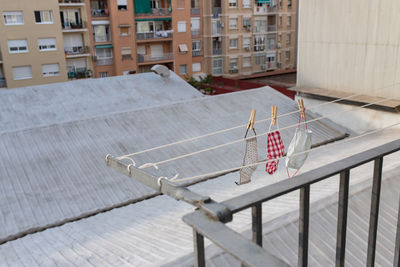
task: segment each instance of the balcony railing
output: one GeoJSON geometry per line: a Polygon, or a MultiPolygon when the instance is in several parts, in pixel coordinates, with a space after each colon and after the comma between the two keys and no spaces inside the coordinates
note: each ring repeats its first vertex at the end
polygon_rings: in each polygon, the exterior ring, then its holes
{"type": "Polygon", "coordinates": [[[84,3],[84,0],[58,0],[59,4],[71,4],[80,3],[84,3]]]}
{"type": "Polygon", "coordinates": [[[0,78],[0,88],[2,88],[6,87],[6,82],[5,78],[1,77],[0,78]]]}
{"type": "Polygon", "coordinates": [[[191,15],[200,15],[200,8],[191,8],[191,15]]]}
{"type": "Polygon", "coordinates": [[[192,29],[191,32],[192,36],[199,36],[200,34],[200,29],[192,29]]]}
{"type": "Polygon", "coordinates": [[[254,9],[254,14],[257,15],[264,15],[270,13],[276,12],[277,10],[275,5],[275,7],[265,6],[260,6],[262,7],[255,6],[254,9]]]}
{"type": "Polygon", "coordinates": [[[193,51],[192,49],[192,56],[194,57],[198,57],[202,55],[202,51],[193,51]]]}
{"type": "Polygon", "coordinates": [[[215,35],[220,35],[222,32],[222,27],[218,26],[217,27],[213,27],[212,30],[212,34],[215,35]]]}
{"type": "Polygon", "coordinates": [[[67,74],[69,79],[77,79],[88,78],[92,77],[92,71],[87,69],[86,67],[84,68],[76,68],[70,67],[67,69],[68,73],[67,74]]]}
{"type": "Polygon", "coordinates": [[[213,48],[213,55],[221,55],[222,53],[222,48],[213,48]]]}
{"type": "Polygon", "coordinates": [[[159,32],[141,33],[136,33],[136,39],[139,40],[156,39],[165,39],[172,38],[173,34],[172,32],[161,31],[159,32]]]}
{"type": "Polygon", "coordinates": [[[69,30],[82,29],[87,28],[87,23],[85,22],[79,21],[81,22],[76,22],[64,21],[66,22],[62,23],[62,29],[65,30],[69,30]]]}
{"type": "Polygon", "coordinates": [[[276,25],[268,25],[267,28],[268,32],[276,31],[276,25]]]}
{"type": "Polygon", "coordinates": [[[109,14],[108,10],[104,9],[91,9],[91,13],[92,17],[105,17],[109,16],[109,14]]]}
{"type": "MultiPolygon", "coordinates": [[[[400,139],[375,148],[363,152],[299,175],[294,179],[288,179],[258,189],[219,203],[209,198],[198,210],[183,217],[184,221],[193,228],[195,254],[195,266],[205,266],[204,236],[232,255],[246,266],[286,266],[288,265],[262,248],[263,237],[262,222],[262,204],[293,191],[300,190],[299,210],[298,255],[298,266],[308,266],[310,192],[310,185],[340,174],[337,221],[336,258],[336,266],[344,266],[346,250],[346,231],[349,196],[349,188],[350,170],[368,162],[374,161],[374,167],[372,177],[372,191],[370,202],[370,212],[368,238],[367,266],[374,266],[378,226],[381,181],[382,177],[383,157],[400,150],[400,139]],[[252,242],[223,224],[232,221],[233,215],[248,208],[252,210],[252,242]],[[219,208],[210,211],[211,206],[219,208]]],[[[397,220],[397,237],[394,245],[395,249],[394,266],[398,266],[400,258],[399,252],[400,240],[400,214],[394,216],[397,220]]]]}
{"type": "Polygon", "coordinates": [[[264,70],[269,70],[276,69],[276,62],[268,62],[266,63],[262,65],[261,64],[261,69],[264,70]]]}
{"type": "Polygon", "coordinates": [[[76,46],[74,47],[64,47],[64,51],[67,56],[75,55],[86,54],[90,53],[90,48],[87,46],[76,46]]]}
{"type": "Polygon", "coordinates": [[[212,7],[212,14],[221,14],[222,10],[222,8],[220,7],[212,7]]]}
{"type": "Polygon", "coordinates": [[[169,60],[173,60],[173,53],[164,53],[164,54],[159,56],[149,55],[142,55],[138,54],[138,63],[150,62],[157,61],[169,60]]]}
{"type": "Polygon", "coordinates": [[[113,58],[97,58],[96,65],[99,66],[112,65],[113,63],[113,58]]]}
{"type": "Polygon", "coordinates": [[[152,8],[151,13],[137,13],[134,15],[139,16],[170,16],[171,14],[171,12],[169,8],[152,8]]]}

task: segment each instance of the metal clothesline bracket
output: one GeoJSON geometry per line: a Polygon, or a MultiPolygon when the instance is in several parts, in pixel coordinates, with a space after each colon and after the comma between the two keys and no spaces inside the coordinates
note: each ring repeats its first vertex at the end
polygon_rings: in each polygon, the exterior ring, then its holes
{"type": "Polygon", "coordinates": [[[169,196],[179,201],[180,200],[190,204],[203,211],[214,219],[225,223],[232,221],[232,213],[228,207],[213,200],[208,196],[204,196],[194,192],[185,187],[172,182],[167,179],[160,179],[130,164],[130,167],[123,162],[110,155],[106,155],[106,164],[115,170],[161,193],[169,196]]]}

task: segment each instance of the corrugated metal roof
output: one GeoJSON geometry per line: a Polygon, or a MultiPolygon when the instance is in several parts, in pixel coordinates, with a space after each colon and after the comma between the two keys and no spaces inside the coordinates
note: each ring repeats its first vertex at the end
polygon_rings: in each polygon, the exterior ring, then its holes
{"type": "Polygon", "coordinates": [[[174,102],[202,97],[203,95],[174,73],[170,71],[171,75],[168,82],[163,81],[160,76],[154,73],[147,73],[96,79],[85,79],[59,83],[12,89],[0,90],[0,132],[11,131],[64,122],[89,118],[100,115],[124,111],[128,111],[157,106],[174,102]]]}
{"type": "MultiPolygon", "coordinates": [[[[0,229],[0,241],[33,229],[44,227],[89,214],[118,205],[147,197],[155,192],[140,184],[116,173],[105,165],[104,158],[106,154],[120,155],[230,127],[247,122],[251,108],[257,108],[259,118],[269,116],[271,104],[279,105],[279,112],[284,113],[298,109],[293,101],[270,88],[266,87],[242,92],[181,102],[168,105],[126,112],[109,114],[104,116],[11,132],[1,133],[0,144],[0,216],[6,219],[0,229]]],[[[178,173],[183,177],[239,166],[242,161],[243,143],[235,145],[160,166],[160,170],[146,169],[158,176],[172,176],[178,173]]],[[[243,137],[245,128],[224,134],[137,156],[135,160],[139,163],[153,162],[243,137]]],[[[312,123],[308,126],[314,131],[313,142],[317,143],[335,139],[345,134],[340,128],[326,121],[312,123]]],[[[295,114],[279,120],[280,127],[298,122],[298,118],[295,114]]],[[[283,141],[288,144],[293,134],[293,130],[282,132],[283,141]]],[[[260,138],[259,143],[260,154],[265,158],[265,138],[260,138]]],[[[266,124],[255,126],[260,133],[268,129],[266,124]]],[[[148,106],[153,103],[147,98],[148,106]]]]}

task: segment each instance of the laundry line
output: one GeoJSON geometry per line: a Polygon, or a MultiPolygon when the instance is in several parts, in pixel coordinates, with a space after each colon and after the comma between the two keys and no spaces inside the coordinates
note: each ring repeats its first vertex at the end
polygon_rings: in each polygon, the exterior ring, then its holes
{"type": "MultiPolygon", "coordinates": [[[[152,163],[148,163],[144,164],[138,168],[143,169],[150,167],[154,167],[158,170],[158,166],[166,163],[182,159],[188,157],[196,155],[202,153],[217,149],[247,140],[254,137],[249,137],[247,138],[243,138],[232,141],[214,146],[200,150],[178,156],[152,163]]],[[[347,110],[336,112],[331,113],[327,115],[315,118],[306,122],[297,123],[278,129],[271,131],[267,131],[255,136],[260,137],[274,132],[286,130],[295,127],[297,127],[306,123],[310,123],[335,116],[341,114],[349,112],[353,112],[360,109],[394,99],[395,98],[387,98],[375,102],[363,105],[359,107],[352,108],[347,110]]],[[[134,160],[128,156],[121,156],[117,158],[117,160],[126,159],[132,161],[135,167],[136,164],[134,160]]]]}
{"type": "MultiPolygon", "coordinates": [[[[199,178],[216,176],[224,174],[231,172],[237,171],[243,168],[256,166],[279,160],[285,159],[289,156],[285,156],[273,159],[261,161],[256,163],[249,164],[217,171],[203,174],[189,177],[182,178],[178,178],[168,179],[172,182],[177,183],[194,180],[199,178]]],[[[291,155],[290,157],[295,157],[304,154],[309,153],[322,148],[332,147],[336,145],[355,140],[372,134],[377,133],[395,126],[400,125],[400,121],[399,123],[392,124],[378,129],[372,130],[360,135],[342,140],[325,146],[321,146],[313,148],[297,153],[291,155]]]]}
{"type": "MultiPolygon", "coordinates": [[[[134,163],[135,161],[129,157],[133,156],[153,151],[187,142],[193,141],[207,137],[227,132],[241,128],[245,127],[249,124],[242,124],[237,126],[212,132],[202,135],[177,141],[143,150],[128,154],[116,157],[117,160],[127,159],[134,163]]],[[[323,106],[328,105],[362,95],[361,93],[357,94],[353,94],[349,96],[341,98],[327,102],[321,103],[307,108],[307,110],[311,110],[323,106]]],[[[277,118],[281,118],[287,116],[301,112],[298,110],[290,112],[286,113],[277,116],[277,118]]],[[[400,83],[396,83],[384,87],[378,88],[380,90],[387,89],[400,84],[400,83]]],[[[255,124],[268,121],[272,119],[272,117],[255,121],[255,124]]],[[[377,104],[378,103],[373,103],[370,105],[377,104]]],[[[370,104],[365,105],[369,106],[370,104]]]]}
{"type": "MultiPolygon", "coordinates": [[[[132,153],[117,157],[115,158],[118,160],[141,154],[168,147],[192,141],[215,135],[224,133],[238,129],[246,127],[248,125],[247,123],[224,129],[212,132],[202,135],[177,141],[143,150],[132,153]]],[[[318,104],[307,108],[309,110],[319,107],[335,103],[341,101],[349,99],[355,97],[362,95],[360,94],[354,94],[349,96],[323,103],[318,104]]],[[[300,111],[298,110],[286,113],[277,116],[277,118],[281,118],[287,116],[298,113],[300,111]]],[[[257,120],[256,119],[255,124],[267,121],[273,119],[270,116],[269,118],[257,120]]],[[[385,88],[380,88],[383,89],[385,88]]]]}

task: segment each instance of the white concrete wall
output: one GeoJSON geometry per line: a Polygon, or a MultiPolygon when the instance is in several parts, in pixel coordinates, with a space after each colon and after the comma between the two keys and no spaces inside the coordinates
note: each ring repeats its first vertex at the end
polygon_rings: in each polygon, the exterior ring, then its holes
{"type": "Polygon", "coordinates": [[[400,98],[400,0],[300,0],[299,15],[299,38],[298,71],[297,85],[301,86],[360,93],[375,96],[400,98]]]}

